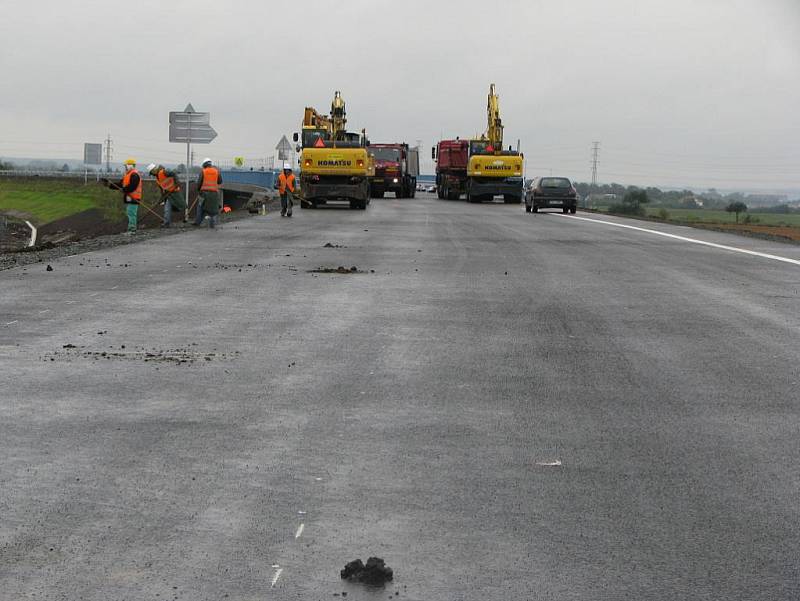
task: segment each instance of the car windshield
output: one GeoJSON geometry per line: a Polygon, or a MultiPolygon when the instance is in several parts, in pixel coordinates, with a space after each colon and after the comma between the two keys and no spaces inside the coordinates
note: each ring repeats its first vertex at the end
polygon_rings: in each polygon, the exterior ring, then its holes
{"type": "Polygon", "coordinates": [[[541,181],[541,187],[556,188],[567,188],[571,186],[570,180],[563,178],[543,178],[541,181]]]}
{"type": "Polygon", "coordinates": [[[371,147],[369,148],[369,152],[377,161],[390,161],[399,162],[400,158],[400,154],[397,148],[371,147]]]}

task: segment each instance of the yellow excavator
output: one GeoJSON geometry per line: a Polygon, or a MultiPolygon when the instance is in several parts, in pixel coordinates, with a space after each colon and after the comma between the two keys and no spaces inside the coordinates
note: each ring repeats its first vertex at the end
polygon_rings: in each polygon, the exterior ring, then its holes
{"type": "Polygon", "coordinates": [[[369,179],[375,174],[374,160],[368,153],[366,135],[364,129],[360,134],[346,131],[346,106],[340,92],[336,90],[329,115],[320,114],[315,108],[305,107],[301,134],[294,133],[294,141],[302,144],[300,160],[301,207],[312,208],[331,202],[348,202],[351,209],[365,209],[370,200],[369,179]]]}
{"type": "Polygon", "coordinates": [[[523,163],[524,157],[518,150],[503,150],[503,125],[500,117],[499,104],[499,97],[495,92],[495,84],[490,84],[487,105],[488,122],[486,132],[479,137],[471,139],[469,143],[469,157],[467,165],[467,178],[466,189],[468,202],[480,202],[484,200],[491,200],[498,195],[502,195],[506,203],[521,203],[523,188],[523,163]]]}

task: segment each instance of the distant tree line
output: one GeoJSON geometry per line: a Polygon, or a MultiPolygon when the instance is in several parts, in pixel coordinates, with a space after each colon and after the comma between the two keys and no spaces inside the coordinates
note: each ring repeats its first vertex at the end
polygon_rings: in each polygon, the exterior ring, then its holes
{"type": "Polygon", "coordinates": [[[726,194],[722,194],[712,187],[701,194],[688,189],[664,191],[656,187],[625,186],[616,183],[599,184],[592,188],[590,183],[576,182],[575,186],[582,199],[592,195],[595,205],[614,206],[615,212],[632,213],[641,213],[643,204],[666,209],[705,209],[726,210],[732,203],[740,203],[751,207],[750,212],[791,214],[800,213],[800,209],[793,208],[779,201],[779,196],[748,194],[738,192],[726,194]]]}

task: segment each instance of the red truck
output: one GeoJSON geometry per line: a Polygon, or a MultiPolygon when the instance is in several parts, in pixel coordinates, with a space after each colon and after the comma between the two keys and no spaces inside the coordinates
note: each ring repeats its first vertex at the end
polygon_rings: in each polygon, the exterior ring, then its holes
{"type": "Polygon", "coordinates": [[[452,140],[441,140],[436,147],[432,149],[432,158],[436,160],[436,180],[437,194],[440,199],[458,200],[461,194],[466,193],[467,183],[467,169],[469,158],[469,140],[456,139],[452,140]]]}
{"type": "Polygon", "coordinates": [[[419,156],[418,149],[410,147],[405,143],[387,143],[375,144],[371,143],[368,148],[369,154],[373,156],[375,163],[375,176],[370,178],[370,192],[372,197],[381,198],[387,192],[394,192],[397,198],[414,198],[416,189],[416,179],[419,172],[419,156]]]}

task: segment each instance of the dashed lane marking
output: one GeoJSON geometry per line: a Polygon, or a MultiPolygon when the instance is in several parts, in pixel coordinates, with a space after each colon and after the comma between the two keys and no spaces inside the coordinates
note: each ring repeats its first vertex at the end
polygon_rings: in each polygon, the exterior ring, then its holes
{"type": "Polygon", "coordinates": [[[295,539],[299,539],[302,534],[303,534],[304,528],[304,523],[301,523],[297,529],[295,536],[295,539]]]}
{"type": "Polygon", "coordinates": [[[559,217],[563,217],[572,220],[579,220],[591,223],[606,225],[648,233],[682,241],[706,246],[719,249],[745,254],[800,266],[800,260],[775,255],[701,240],[646,228],[597,219],[573,216],[556,213],[548,213],[559,217]]]}
{"type": "Polygon", "coordinates": [[[536,464],[538,466],[562,466],[562,464],[561,460],[552,460],[550,461],[537,461],[536,464]]]}
{"type": "Polygon", "coordinates": [[[12,325],[19,322],[17,321],[19,320],[12,320],[14,321],[6,322],[5,325],[7,326],[12,325]]]}
{"type": "Polygon", "coordinates": [[[46,310],[41,310],[37,313],[42,314],[49,312],[51,310],[49,309],[44,309],[46,310]]]}

